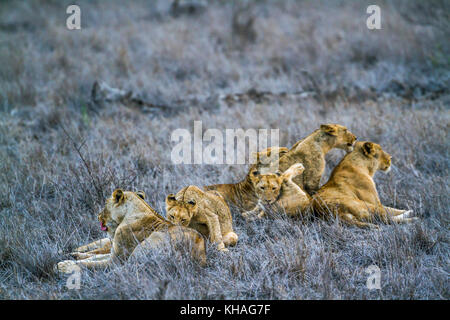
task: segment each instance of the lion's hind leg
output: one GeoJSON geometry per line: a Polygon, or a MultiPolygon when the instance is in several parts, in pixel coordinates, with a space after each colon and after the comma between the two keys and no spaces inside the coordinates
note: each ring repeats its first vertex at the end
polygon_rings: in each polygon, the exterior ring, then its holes
{"type": "Polygon", "coordinates": [[[199,265],[203,267],[206,266],[207,262],[206,257],[206,244],[205,240],[201,234],[194,234],[191,236],[193,239],[193,241],[191,241],[192,246],[191,251],[191,255],[195,261],[196,260],[199,264],[199,265]]]}
{"type": "Polygon", "coordinates": [[[364,202],[353,200],[344,203],[340,203],[337,207],[337,213],[338,217],[348,224],[357,226],[361,228],[379,229],[379,226],[372,223],[373,215],[369,208],[365,204],[364,202]]]}
{"type": "MultiPolygon", "coordinates": [[[[376,216],[380,218],[384,223],[388,224],[392,222],[403,223],[407,223],[412,222],[417,220],[417,218],[408,218],[412,214],[412,210],[406,211],[397,209],[374,205],[363,202],[361,202],[361,208],[358,210],[353,210],[353,212],[356,216],[360,215],[360,220],[366,221],[370,221],[376,216]]],[[[355,209],[359,208],[355,205],[355,209]]]]}
{"type": "Polygon", "coordinates": [[[130,257],[130,259],[139,259],[143,257],[145,257],[148,252],[157,248],[161,247],[170,240],[167,233],[159,231],[155,231],[148,237],[139,244],[133,251],[130,257]]]}
{"type": "Polygon", "coordinates": [[[392,220],[398,223],[411,223],[419,220],[419,218],[417,217],[409,217],[411,216],[413,212],[412,210],[408,210],[401,214],[392,217],[392,220]]]}
{"type": "Polygon", "coordinates": [[[360,221],[359,219],[352,214],[350,213],[343,213],[339,214],[339,218],[348,224],[357,226],[361,228],[379,229],[379,226],[376,225],[372,223],[360,221]]]}
{"type": "Polygon", "coordinates": [[[207,262],[206,257],[206,244],[204,236],[199,232],[194,229],[183,227],[178,226],[173,228],[169,229],[171,244],[173,245],[175,244],[177,248],[183,247],[190,250],[190,254],[193,259],[198,262],[200,266],[205,266],[207,262]]]}
{"type": "Polygon", "coordinates": [[[413,214],[413,210],[405,210],[397,209],[385,206],[383,206],[387,213],[391,214],[391,218],[394,222],[403,223],[408,223],[416,221],[420,218],[416,217],[411,217],[413,214]]]}
{"type": "MultiPolygon", "coordinates": [[[[383,207],[387,213],[388,212],[391,216],[397,216],[403,214],[407,212],[407,210],[403,210],[390,207],[384,206],[383,207]]],[[[413,212],[410,209],[411,213],[413,212]]]]}
{"type": "Polygon", "coordinates": [[[410,218],[413,212],[412,210],[403,210],[382,206],[376,206],[367,204],[368,209],[378,215],[384,223],[389,223],[393,222],[402,223],[408,223],[413,222],[418,220],[418,217],[410,218]]]}

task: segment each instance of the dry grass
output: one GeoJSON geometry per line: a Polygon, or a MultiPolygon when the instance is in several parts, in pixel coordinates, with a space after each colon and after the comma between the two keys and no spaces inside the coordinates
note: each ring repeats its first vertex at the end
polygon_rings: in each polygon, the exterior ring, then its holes
{"type": "MultiPolygon", "coordinates": [[[[65,27],[65,9],[70,1],[4,1],[0,2],[0,254],[0,298],[23,299],[113,298],[122,299],[263,299],[449,299],[449,136],[449,9],[447,1],[381,1],[383,30],[370,32],[365,26],[365,3],[308,1],[252,1],[246,14],[254,17],[253,31],[231,27],[236,5],[215,1],[196,16],[170,14],[167,1],[137,1],[125,6],[122,1],[77,1],[82,10],[82,31],[68,31],[65,27]],[[83,271],[81,291],[69,291],[65,286],[66,276],[53,273],[52,266],[74,247],[102,236],[95,218],[106,197],[117,187],[146,190],[149,204],[164,214],[164,196],[189,184],[202,185],[240,180],[247,170],[246,166],[175,166],[170,164],[170,133],[177,128],[192,129],[193,120],[202,120],[204,128],[280,128],[281,144],[290,146],[326,121],[346,125],[361,139],[379,142],[393,157],[393,169],[388,175],[376,174],[380,196],[385,205],[413,209],[422,220],[414,225],[384,226],[380,232],[355,229],[335,222],[278,220],[245,223],[235,211],[235,228],[241,240],[226,258],[209,247],[209,265],[202,270],[187,260],[177,261],[172,255],[154,251],[145,263],[136,262],[104,272],[83,271]],[[278,92],[316,91],[316,97],[294,99],[279,97],[230,105],[216,100],[200,108],[192,101],[179,112],[151,113],[119,104],[95,104],[90,101],[90,90],[95,80],[103,80],[113,86],[135,91],[149,101],[176,107],[179,100],[211,97],[254,89],[278,92]],[[382,271],[382,291],[368,291],[364,269],[375,263],[382,271]]],[[[329,156],[325,180],[344,153],[334,150],[329,156]]]]}

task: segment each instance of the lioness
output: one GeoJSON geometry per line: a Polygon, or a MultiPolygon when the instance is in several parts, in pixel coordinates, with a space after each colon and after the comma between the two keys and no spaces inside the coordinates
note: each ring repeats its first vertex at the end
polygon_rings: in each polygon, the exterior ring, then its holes
{"type": "Polygon", "coordinates": [[[188,186],[179,191],[176,195],[170,193],[166,199],[166,207],[167,217],[171,222],[195,229],[213,242],[217,243],[217,249],[221,251],[227,251],[226,246],[232,246],[236,245],[238,238],[232,227],[232,218],[230,210],[228,206],[221,195],[215,191],[204,191],[195,186],[188,186]]]}
{"type": "Polygon", "coordinates": [[[302,163],[305,169],[302,175],[294,178],[294,182],[310,195],[314,194],[319,188],[321,178],[324,172],[326,162],[324,157],[331,149],[336,148],[344,149],[348,152],[352,151],[357,137],[353,134],[344,126],[336,124],[325,124],[304,139],[299,141],[285,154],[281,156],[279,160],[272,163],[270,172],[274,173],[277,169],[283,172],[296,163],[302,163]]]}
{"type": "Polygon", "coordinates": [[[274,210],[283,211],[290,216],[295,216],[308,208],[311,200],[310,196],[306,193],[296,184],[291,180],[294,178],[303,173],[305,169],[301,163],[297,163],[292,166],[281,175],[280,172],[257,175],[254,182],[256,191],[259,201],[258,205],[252,210],[243,213],[244,217],[249,218],[256,214],[259,219],[265,216],[265,207],[273,207],[274,210]]]}
{"type": "Polygon", "coordinates": [[[284,147],[270,147],[253,155],[256,161],[251,166],[244,180],[233,184],[219,184],[202,187],[205,191],[214,190],[220,193],[229,206],[233,205],[244,211],[253,209],[258,202],[258,198],[255,192],[254,185],[254,180],[256,176],[260,174],[260,171],[267,167],[268,168],[272,162],[277,161],[280,157],[288,152],[288,149],[284,147]]]}
{"type": "Polygon", "coordinates": [[[88,245],[80,247],[74,255],[84,260],[75,261],[71,260],[62,261],[57,264],[57,269],[63,272],[71,271],[71,266],[76,264],[90,268],[104,268],[116,262],[124,262],[131,256],[156,247],[169,237],[171,241],[181,242],[186,241],[186,244],[191,246],[191,255],[202,265],[206,264],[205,242],[203,236],[193,229],[177,226],[162,217],[145,202],[143,194],[116,189],[106,201],[105,207],[98,216],[102,230],[107,232],[111,241],[104,239],[96,241],[88,245]],[[94,250],[89,252],[81,252],[87,250],[94,250]]]}
{"type": "Polygon", "coordinates": [[[315,211],[325,215],[332,213],[348,223],[361,227],[368,227],[379,228],[371,222],[375,216],[380,217],[383,222],[387,223],[391,221],[400,222],[412,222],[418,218],[407,218],[412,214],[412,210],[403,210],[386,207],[381,204],[373,177],[377,170],[389,172],[391,164],[391,156],[383,150],[380,145],[372,142],[357,142],[353,151],[347,154],[333,170],[327,183],[321,187],[314,197],[313,204],[315,211]]]}

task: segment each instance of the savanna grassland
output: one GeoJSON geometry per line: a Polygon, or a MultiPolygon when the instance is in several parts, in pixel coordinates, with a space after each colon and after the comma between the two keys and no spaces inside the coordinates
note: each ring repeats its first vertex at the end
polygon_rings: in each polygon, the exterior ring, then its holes
{"type": "MultiPolygon", "coordinates": [[[[32,1],[0,1],[0,299],[449,299],[449,151],[450,1],[380,1],[382,30],[369,30],[366,26],[368,1],[209,1],[208,5],[172,8],[169,1],[75,1],[82,10],[82,30],[66,29],[66,7],[74,1],[32,1]],[[96,272],[83,270],[80,290],[66,289],[67,275],[55,273],[53,266],[76,247],[103,236],[96,217],[105,200],[115,188],[146,191],[148,204],[164,215],[164,197],[190,184],[202,185],[240,181],[246,173],[249,165],[172,165],[170,133],[179,128],[191,130],[196,119],[207,128],[280,129],[280,145],[289,147],[324,123],[344,124],[362,140],[376,141],[393,156],[391,173],[374,175],[383,204],[414,211],[421,221],[408,225],[383,225],[380,231],[357,229],[335,221],[278,219],[247,222],[232,210],[239,243],[225,256],[208,246],[208,267],[201,268],[188,259],[178,260],[168,252],[152,252],[147,260],[96,272]],[[95,98],[91,90],[96,82],[131,92],[136,99],[109,100],[95,98]],[[365,269],[376,264],[381,270],[381,290],[367,290],[365,269]]],[[[327,168],[322,184],[345,153],[334,149],[327,157],[327,168]]]]}

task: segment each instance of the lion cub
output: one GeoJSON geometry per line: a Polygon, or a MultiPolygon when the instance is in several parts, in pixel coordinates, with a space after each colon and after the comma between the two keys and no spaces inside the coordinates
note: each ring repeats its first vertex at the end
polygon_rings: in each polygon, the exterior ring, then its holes
{"type": "Polygon", "coordinates": [[[259,201],[256,207],[252,210],[243,213],[244,217],[249,218],[257,214],[258,219],[265,216],[264,208],[267,206],[272,207],[274,206],[277,211],[283,211],[290,216],[295,216],[297,215],[309,207],[311,199],[309,195],[302,190],[292,179],[302,174],[306,168],[300,163],[299,163],[293,165],[281,175],[279,172],[258,175],[255,179],[255,191],[258,197],[259,201]]]}
{"type": "Polygon", "coordinates": [[[252,164],[247,174],[243,180],[237,183],[211,185],[203,187],[204,190],[209,191],[213,190],[219,192],[220,194],[230,206],[236,206],[240,209],[244,210],[250,210],[255,207],[258,201],[254,188],[254,180],[255,176],[262,172],[266,172],[272,162],[278,161],[281,156],[287,153],[289,149],[282,147],[269,147],[259,152],[252,154],[256,163],[252,164]]]}
{"type": "Polygon", "coordinates": [[[174,223],[192,228],[198,231],[213,242],[217,243],[218,250],[223,251],[228,251],[224,246],[232,246],[236,245],[238,238],[232,227],[232,216],[229,208],[222,196],[217,191],[205,191],[195,186],[188,186],[179,191],[176,195],[170,193],[166,199],[166,209],[168,220],[174,223]]]}
{"type": "Polygon", "coordinates": [[[288,152],[281,156],[279,160],[272,163],[270,172],[275,173],[278,169],[282,172],[286,170],[295,163],[303,163],[305,170],[302,175],[293,180],[297,184],[310,195],[314,194],[319,188],[321,178],[324,172],[325,166],[325,156],[331,149],[336,148],[344,149],[348,152],[352,151],[357,137],[353,134],[344,126],[336,124],[325,124],[304,139],[297,142],[288,152]]]}

